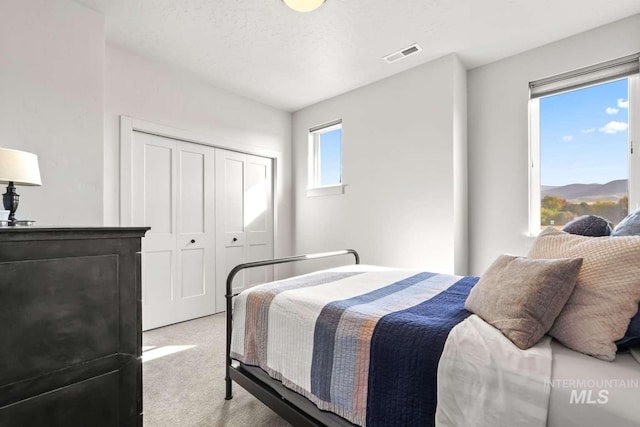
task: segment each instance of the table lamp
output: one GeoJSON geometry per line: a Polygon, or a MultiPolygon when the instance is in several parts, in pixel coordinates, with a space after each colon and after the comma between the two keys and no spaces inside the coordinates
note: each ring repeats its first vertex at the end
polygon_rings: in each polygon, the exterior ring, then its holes
{"type": "Polygon", "coordinates": [[[16,192],[15,185],[42,186],[37,155],[26,152],[4,148],[0,148],[0,183],[8,184],[6,193],[3,196],[3,204],[5,209],[10,211],[9,220],[9,225],[12,226],[16,225],[15,213],[19,204],[19,196],[16,192]]]}

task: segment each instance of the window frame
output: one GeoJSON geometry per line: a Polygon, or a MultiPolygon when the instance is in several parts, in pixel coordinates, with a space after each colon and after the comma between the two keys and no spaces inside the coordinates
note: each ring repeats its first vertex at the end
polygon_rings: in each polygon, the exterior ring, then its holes
{"type": "MultiPolygon", "coordinates": [[[[563,90],[561,82],[560,88],[534,97],[533,92],[546,82],[551,82],[556,85],[564,79],[570,81],[572,77],[579,76],[583,79],[592,69],[601,69],[603,65],[620,63],[629,58],[635,58],[635,62],[639,61],[640,53],[626,57],[549,78],[530,83],[530,91],[528,107],[529,123],[528,135],[529,139],[529,157],[528,161],[529,177],[529,236],[537,236],[541,230],[540,134],[540,98],[574,90],[589,87],[624,78],[628,79],[629,122],[627,155],[629,164],[628,173],[628,183],[629,213],[640,208],[640,75],[637,71],[633,73],[603,79],[599,74],[593,73],[594,79],[584,81],[579,84],[567,84],[563,90]]],[[[636,69],[640,69],[639,64],[636,69]]]]}
{"type": "Polygon", "coordinates": [[[308,197],[335,195],[343,194],[344,188],[342,173],[343,146],[342,143],[343,139],[341,136],[340,157],[340,182],[336,184],[325,185],[321,185],[321,136],[326,133],[339,129],[343,130],[342,119],[339,119],[310,128],[308,135],[308,181],[306,193],[308,197]]]}

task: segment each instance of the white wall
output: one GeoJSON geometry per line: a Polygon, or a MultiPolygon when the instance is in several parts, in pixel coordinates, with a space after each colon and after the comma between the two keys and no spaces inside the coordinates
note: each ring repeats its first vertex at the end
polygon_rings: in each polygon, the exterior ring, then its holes
{"type": "Polygon", "coordinates": [[[240,150],[265,149],[282,153],[277,184],[278,241],[276,242],[277,256],[291,254],[292,219],[291,182],[291,118],[290,114],[238,96],[200,81],[191,75],[159,63],[150,61],[111,46],[107,46],[105,80],[106,94],[105,99],[104,190],[105,221],[107,225],[119,225],[119,164],[120,160],[119,117],[123,115],[153,123],[183,130],[217,141],[222,145],[240,150]]]}
{"type": "Polygon", "coordinates": [[[0,5],[0,146],[36,153],[39,157],[43,187],[17,187],[21,197],[17,217],[21,219],[31,219],[42,225],[102,225],[103,217],[102,195],[103,179],[103,85],[104,63],[104,21],[102,16],[73,2],[64,0],[3,0],[0,5]]]}
{"type": "Polygon", "coordinates": [[[417,267],[440,272],[466,272],[466,249],[457,250],[456,244],[466,243],[466,236],[456,234],[465,232],[466,206],[453,206],[460,200],[466,200],[466,182],[456,182],[465,178],[463,161],[466,157],[464,70],[457,57],[451,55],[317,104],[295,113],[293,119],[295,195],[295,251],[301,253],[335,250],[350,247],[360,251],[363,263],[408,267],[417,267]],[[338,118],[343,119],[343,181],[346,185],[344,195],[317,197],[306,197],[308,128],[338,118]]]}
{"type": "Polygon", "coordinates": [[[640,51],[640,14],[630,18],[472,70],[468,71],[468,118],[470,245],[470,273],[478,275],[501,253],[526,254],[532,239],[528,234],[528,83],[534,80],[634,53],[640,51]]]}
{"type": "Polygon", "coordinates": [[[469,264],[468,187],[468,156],[467,133],[467,79],[466,70],[459,61],[455,61],[453,72],[454,83],[453,88],[453,103],[452,116],[453,124],[453,182],[454,186],[453,201],[454,252],[454,271],[458,274],[468,274],[469,264]]]}

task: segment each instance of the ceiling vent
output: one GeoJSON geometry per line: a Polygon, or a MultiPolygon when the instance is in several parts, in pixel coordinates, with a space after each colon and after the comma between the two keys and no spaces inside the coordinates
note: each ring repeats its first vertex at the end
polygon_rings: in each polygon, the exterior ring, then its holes
{"type": "Polygon", "coordinates": [[[418,44],[414,44],[399,51],[390,54],[384,57],[384,60],[388,63],[393,63],[423,50],[418,44]]]}

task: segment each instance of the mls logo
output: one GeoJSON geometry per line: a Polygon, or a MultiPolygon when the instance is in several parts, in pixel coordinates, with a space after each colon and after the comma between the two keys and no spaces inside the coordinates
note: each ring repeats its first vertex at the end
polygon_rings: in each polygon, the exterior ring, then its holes
{"type": "Polygon", "coordinates": [[[571,390],[570,400],[570,404],[604,404],[608,403],[609,397],[609,390],[600,390],[596,396],[594,390],[579,390],[581,391],[575,390],[571,390]]]}

